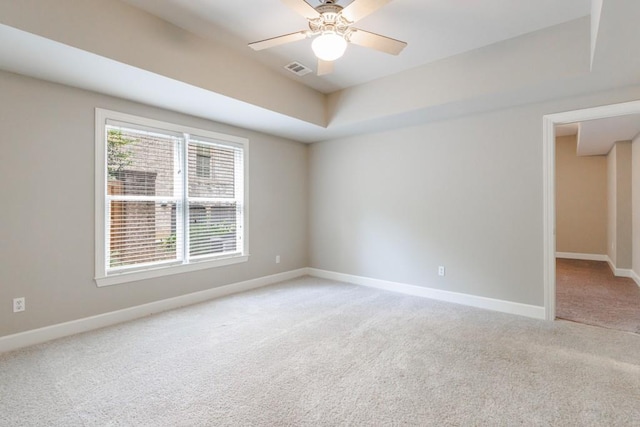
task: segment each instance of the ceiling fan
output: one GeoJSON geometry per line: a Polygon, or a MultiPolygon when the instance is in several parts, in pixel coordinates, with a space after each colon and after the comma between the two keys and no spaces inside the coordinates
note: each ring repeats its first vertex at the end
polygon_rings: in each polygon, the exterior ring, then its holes
{"type": "Polygon", "coordinates": [[[393,0],[355,0],[345,8],[337,4],[335,0],[319,0],[321,4],[314,8],[304,0],[281,0],[286,4],[308,20],[309,29],[264,40],[251,43],[248,46],[255,50],[261,50],[304,39],[315,37],[312,43],[312,48],[318,60],[318,75],[330,74],[333,70],[333,62],[344,54],[348,43],[352,43],[394,55],[398,55],[408,43],[352,27],[354,23],[380,8],[393,0]]]}

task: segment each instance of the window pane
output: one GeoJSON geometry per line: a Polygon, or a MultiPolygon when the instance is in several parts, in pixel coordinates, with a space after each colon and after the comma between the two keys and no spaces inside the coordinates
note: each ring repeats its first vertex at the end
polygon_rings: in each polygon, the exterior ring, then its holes
{"type": "Polygon", "coordinates": [[[179,254],[176,242],[176,228],[175,203],[161,203],[141,201],[116,201],[110,202],[110,229],[109,268],[128,266],[177,259],[179,254]]]}
{"type": "Polygon", "coordinates": [[[107,151],[108,195],[174,196],[174,167],[178,138],[171,136],[112,126],[107,126],[107,151]]]}
{"type": "Polygon", "coordinates": [[[189,255],[194,256],[207,255],[228,252],[235,252],[238,246],[237,241],[236,219],[237,211],[235,203],[211,203],[189,202],[189,220],[190,224],[189,239],[189,255]]]}
{"type": "Polygon", "coordinates": [[[235,197],[234,187],[235,181],[235,161],[236,149],[229,147],[224,147],[191,140],[188,149],[189,186],[189,197],[231,198],[235,197]]]}
{"type": "Polygon", "coordinates": [[[209,155],[197,154],[196,157],[196,176],[199,178],[211,178],[211,158],[209,155]]]}

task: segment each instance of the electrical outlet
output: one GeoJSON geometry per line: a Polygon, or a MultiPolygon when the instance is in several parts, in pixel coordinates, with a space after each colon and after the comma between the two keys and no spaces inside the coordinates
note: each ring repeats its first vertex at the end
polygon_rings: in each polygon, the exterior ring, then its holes
{"type": "Polygon", "coordinates": [[[13,313],[25,311],[26,307],[25,297],[21,297],[19,298],[14,298],[13,301],[13,313]]]}
{"type": "Polygon", "coordinates": [[[275,263],[278,264],[280,263],[280,255],[276,255],[275,259],[275,263]]]}
{"type": "Polygon", "coordinates": [[[438,269],[438,275],[441,276],[445,276],[445,267],[443,266],[439,266],[438,269]]]}

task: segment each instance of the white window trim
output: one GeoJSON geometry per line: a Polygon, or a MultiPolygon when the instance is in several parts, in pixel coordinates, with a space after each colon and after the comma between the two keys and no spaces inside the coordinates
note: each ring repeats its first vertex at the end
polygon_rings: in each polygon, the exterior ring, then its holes
{"type": "Polygon", "coordinates": [[[249,143],[248,139],[151,119],[99,108],[96,108],[95,117],[95,253],[95,281],[98,287],[113,285],[206,269],[246,262],[249,257],[249,143]],[[236,145],[243,149],[244,172],[243,176],[244,184],[243,247],[242,253],[203,260],[195,260],[189,263],[160,266],[155,265],[147,269],[106,274],[106,221],[105,221],[107,185],[106,151],[107,147],[105,127],[108,119],[161,129],[200,136],[236,145]]]}

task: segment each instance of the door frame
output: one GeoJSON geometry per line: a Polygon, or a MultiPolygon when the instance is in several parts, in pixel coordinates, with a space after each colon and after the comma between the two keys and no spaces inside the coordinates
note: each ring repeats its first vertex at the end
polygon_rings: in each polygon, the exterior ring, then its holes
{"type": "Polygon", "coordinates": [[[544,297],[545,319],[551,321],[555,320],[556,308],[556,270],[555,266],[556,252],[556,217],[555,194],[555,126],[563,124],[635,114],[640,114],[640,101],[628,102],[551,114],[543,116],[543,205],[544,215],[543,219],[544,265],[544,297]]]}

